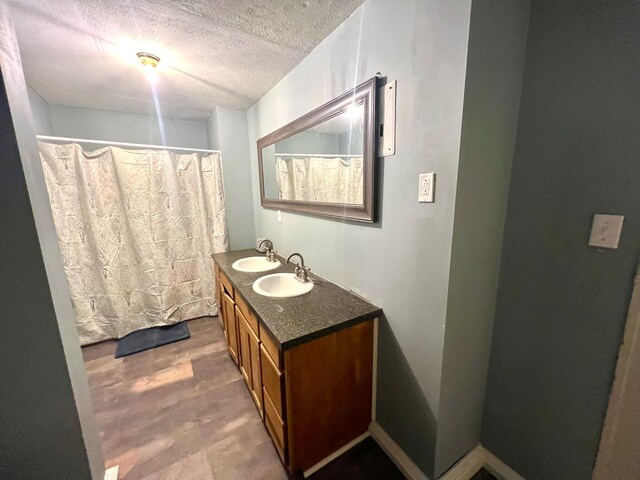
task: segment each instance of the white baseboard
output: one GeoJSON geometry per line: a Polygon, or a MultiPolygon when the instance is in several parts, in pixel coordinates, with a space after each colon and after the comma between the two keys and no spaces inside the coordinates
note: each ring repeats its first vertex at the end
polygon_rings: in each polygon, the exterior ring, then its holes
{"type": "Polygon", "coordinates": [[[330,455],[308,469],[303,472],[304,479],[310,476],[341,455],[352,448],[356,445],[364,440],[370,436],[368,431],[364,433],[339,449],[334,452],[330,455]]]}
{"type": "Polygon", "coordinates": [[[479,444],[468,453],[441,477],[440,480],[469,480],[479,469],[483,467],[501,480],[525,480],[524,478],[480,444],[479,444]]]}
{"type": "Polygon", "coordinates": [[[369,425],[369,432],[371,436],[385,452],[403,474],[410,480],[430,480],[409,457],[402,449],[387,433],[378,423],[374,421],[369,425]]]}
{"type": "MultiPolygon", "coordinates": [[[[522,476],[480,444],[470,451],[438,480],[469,480],[483,467],[501,480],[526,480],[522,476]]],[[[385,452],[403,474],[410,480],[430,480],[375,420],[370,424],[369,429],[371,436],[385,452]]]]}
{"type": "Polygon", "coordinates": [[[118,480],[118,474],[119,466],[117,465],[106,470],[104,476],[104,480],[118,480]]]}

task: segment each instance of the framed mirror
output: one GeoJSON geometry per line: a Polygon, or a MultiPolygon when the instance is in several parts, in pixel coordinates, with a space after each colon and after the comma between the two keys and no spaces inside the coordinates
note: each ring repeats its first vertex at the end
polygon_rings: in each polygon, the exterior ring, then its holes
{"type": "Polygon", "coordinates": [[[376,79],[375,77],[262,138],[257,141],[260,179],[261,205],[266,208],[298,212],[365,222],[375,222],[376,98],[376,79]]]}

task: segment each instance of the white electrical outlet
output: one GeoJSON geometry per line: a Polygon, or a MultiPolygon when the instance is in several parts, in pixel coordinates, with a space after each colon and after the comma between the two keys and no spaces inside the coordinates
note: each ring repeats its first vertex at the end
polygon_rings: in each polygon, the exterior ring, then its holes
{"type": "Polygon", "coordinates": [[[281,210],[277,210],[277,220],[280,224],[282,221],[282,214],[281,210]]]}
{"type": "Polygon", "coordinates": [[[419,192],[418,201],[421,203],[430,203],[434,202],[435,178],[435,173],[425,173],[419,175],[419,192]]]}
{"type": "Polygon", "coordinates": [[[592,228],[589,243],[590,246],[605,248],[616,249],[618,248],[624,217],[625,216],[617,215],[595,214],[593,218],[592,228]]]}

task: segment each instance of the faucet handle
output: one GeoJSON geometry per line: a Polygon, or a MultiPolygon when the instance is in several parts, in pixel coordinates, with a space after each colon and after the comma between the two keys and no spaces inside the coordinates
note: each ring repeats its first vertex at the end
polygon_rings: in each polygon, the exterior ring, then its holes
{"type": "Polygon", "coordinates": [[[310,268],[305,266],[300,266],[296,268],[296,273],[304,283],[308,281],[308,274],[310,270],[310,268]]]}
{"type": "Polygon", "coordinates": [[[310,270],[308,267],[305,267],[304,262],[302,255],[296,252],[297,253],[293,253],[287,258],[286,263],[294,263],[295,267],[294,270],[295,274],[295,278],[300,281],[305,282],[307,281],[307,275],[310,270]],[[295,256],[299,257],[300,263],[290,261],[295,256]]]}

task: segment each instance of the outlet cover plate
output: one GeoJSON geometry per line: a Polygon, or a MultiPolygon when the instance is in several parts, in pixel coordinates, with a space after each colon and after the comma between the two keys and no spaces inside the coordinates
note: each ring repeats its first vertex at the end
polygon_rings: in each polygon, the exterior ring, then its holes
{"type": "Polygon", "coordinates": [[[617,249],[620,239],[624,216],[620,215],[594,214],[591,232],[589,241],[589,245],[595,247],[602,248],[617,249]]]}
{"type": "Polygon", "coordinates": [[[419,190],[418,201],[421,203],[434,203],[435,177],[435,173],[424,173],[419,175],[419,190]]]}

